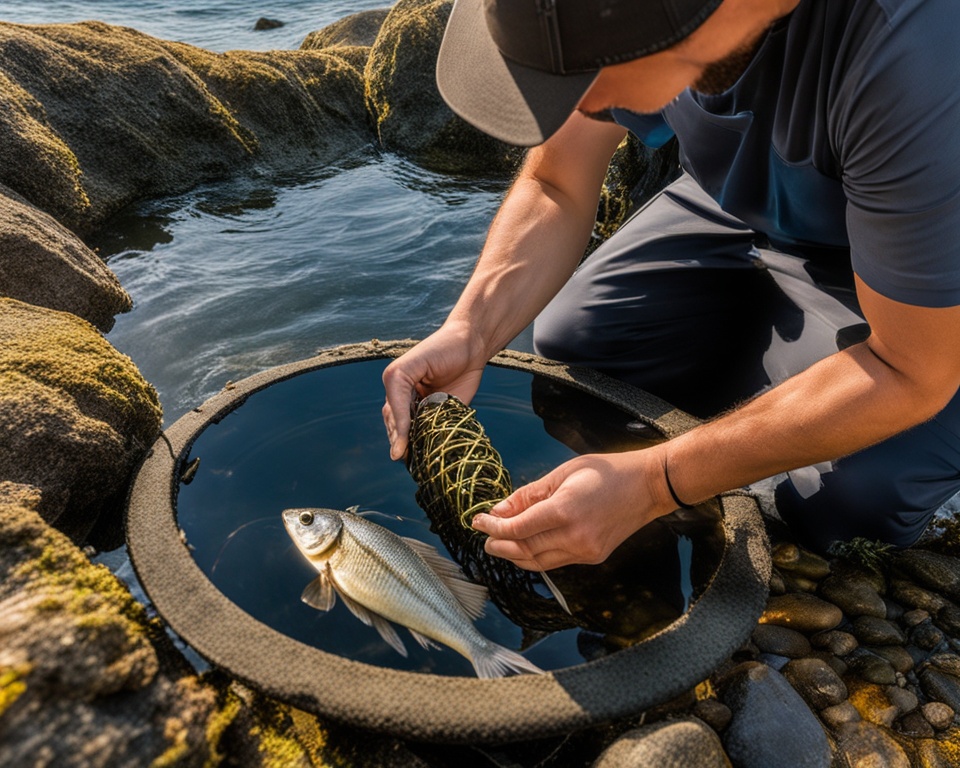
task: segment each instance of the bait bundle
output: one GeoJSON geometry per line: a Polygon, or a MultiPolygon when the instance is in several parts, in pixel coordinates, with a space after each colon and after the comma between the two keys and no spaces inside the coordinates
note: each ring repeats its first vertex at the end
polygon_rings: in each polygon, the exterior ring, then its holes
{"type": "Polygon", "coordinates": [[[477,513],[485,512],[512,492],[510,476],[472,409],[455,397],[444,393],[434,393],[414,405],[407,467],[418,486],[416,500],[431,521],[431,526],[468,577],[486,586],[491,598],[508,618],[526,629],[550,632],[577,626],[558,592],[545,574],[524,570],[507,560],[490,556],[484,550],[485,535],[473,529],[470,522],[477,513]],[[538,593],[535,587],[544,582],[558,599],[552,600],[538,593]]]}

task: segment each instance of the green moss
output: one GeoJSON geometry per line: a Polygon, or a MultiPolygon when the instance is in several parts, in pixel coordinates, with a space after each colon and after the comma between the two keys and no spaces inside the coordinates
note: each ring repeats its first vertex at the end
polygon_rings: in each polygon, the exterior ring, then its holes
{"type": "Polygon", "coordinates": [[[0,718],[9,708],[26,690],[26,683],[24,679],[31,669],[30,665],[22,664],[12,667],[0,667],[0,718]]]}
{"type": "Polygon", "coordinates": [[[219,745],[225,731],[234,721],[242,708],[242,703],[239,697],[231,691],[227,691],[225,701],[218,710],[214,712],[207,722],[205,733],[209,751],[209,755],[205,763],[205,768],[211,768],[219,764],[225,756],[219,752],[219,745]]]}

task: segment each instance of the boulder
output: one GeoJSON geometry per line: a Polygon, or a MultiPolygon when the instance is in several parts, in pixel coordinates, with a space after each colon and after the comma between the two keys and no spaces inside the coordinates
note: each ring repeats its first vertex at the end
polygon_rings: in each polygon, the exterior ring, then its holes
{"type": "Polygon", "coordinates": [[[342,46],[352,47],[357,46],[369,47],[373,45],[391,8],[382,8],[359,12],[341,19],[321,29],[308,34],[301,45],[299,50],[320,50],[342,46]]]}
{"type": "Polygon", "coordinates": [[[51,309],[70,312],[90,322],[106,333],[114,325],[114,315],[131,310],[132,301],[113,273],[94,252],[53,218],[30,204],[14,192],[0,188],[0,295],[51,309]]]}
{"type": "Polygon", "coordinates": [[[237,52],[217,54],[187,45],[159,40],[131,29],[94,22],[59,25],[21,25],[0,23],[0,181],[77,233],[87,234],[127,203],[145,197],[171,194],[260,165],[270,168],[291,169],[307,163],[327,163],[361,147],[371,140],[363,98],[363,81],[356,69],[341,58],[315,51],[237,52]]]}
{"type": "Polygon", "coordinates": [[[159,432],[162,411],[155,391],[141,376],[131,360],[114,349],[91,324],[71,314],[38,307],[10,299],[0,298],[0,479],[40,488],[43,496],[38,508],[45,518],[78,538],[89,532],[101,514],[118,513],[134,469],[159,432]]]}
{"type": "Polygon", "coordinates": [[[730,768],[730,762],[724,752],[720,741],[715,732],[696,718],[686,718],[675,721],[664,721],[631,730],[619,737],[603,752],[594,764],[592,768],[620,768],[624,766],[656,766],[660,768],[682,768],[693,765],[703,768],[730,768]]]}
{"type": "Polygon", "coordinates": [[[513,173],[523,156],[523,150],[500,142],[474,128],[458,117],[446,106],[435,85],[435,67],[440,44],[453,0],[398,0],[388,14],[372,47],[365,71],[368,109],[373,118],[379,139],[384,148],[408,156],[425,167],[442,172],[499,175],[513,173]]]}

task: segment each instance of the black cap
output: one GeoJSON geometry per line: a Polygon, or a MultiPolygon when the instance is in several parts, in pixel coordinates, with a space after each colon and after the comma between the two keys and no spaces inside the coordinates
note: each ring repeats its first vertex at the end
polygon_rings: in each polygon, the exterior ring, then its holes
{"type": "Polygon", "coordinates": [[[543,142],[563,124],[592,83],[601,67],[643,57],[674,45],[695,31],[723,0],[456,0],[443,38],[437,64],[437,82],[440,93],[454,112],[481,130],[513,145],[532,146],[543,142]]]}

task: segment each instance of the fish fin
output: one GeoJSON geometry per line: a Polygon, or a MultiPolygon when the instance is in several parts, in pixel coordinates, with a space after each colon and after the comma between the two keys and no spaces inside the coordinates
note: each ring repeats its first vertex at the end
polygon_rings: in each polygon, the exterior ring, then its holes
{"type": "Polygon", "coordinates": [[[324,572],[320,572],[317,578],[308,583],[301,596],[301,600],[308,605],[322,611],[328,611],[335,605],[336,599],[336,594],[331,581],[324,572]]]}
{"type": "Polygon", "coordinates": [[[488,596],[487,588],[469,580],[456,563],[440,554],[434,547],[424,542],[406,537],[401,537],[426,563],[452,593],[468,615],[474,620],[483,616],[488,596]]]}
{"type": "Polygon", "coordinates": [[[475,653],[470,659],[479,678],[492,678],[503,677],[510,673],[541,673],[545,672],[519,653],[491,642],[475,653]]]}
{"type": "Polygon", "coordinates": [[[345,512],[350,514],[359,515],[359,505],[354,505],[346,508],[345,512]]]}
{"type": "Polygon", "coordinates": [[[550,591],[558,603],[566,613],[572,615],[572,613],[564,597],[545,571],[540,571],[540,575],[542,578],[544,583],[550,591]]]}
{"type": "Polygon", "coordinates": [[[407,650],[399,635],[388,620],[352,599],[333,581],[331,573],[331,580],[344,603],[353,615],[365,624],[374,628],[388,644],[404,657],[408,655],[407,650]]]}
{"type": "Polygon", "coordinates": [[[423,648],[428,650],[432,648],[435,649],[440,650],[442,647],[431,639],[420,633],[408,627],[408,630],[414,638],[423,648]]]}

